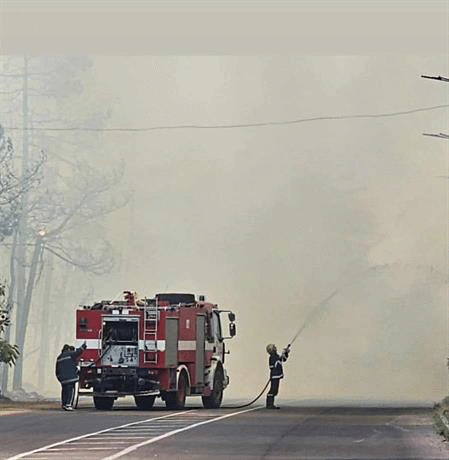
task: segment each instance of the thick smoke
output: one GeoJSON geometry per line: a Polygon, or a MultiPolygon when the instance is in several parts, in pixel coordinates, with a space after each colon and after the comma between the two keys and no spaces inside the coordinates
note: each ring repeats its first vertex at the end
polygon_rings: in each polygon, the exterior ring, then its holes
{"type": "MultiPolygon", "coordinates": [[[[447,121],[445,109],[398,117],[310,122],[295,125],[224,129],[185,129],[113,134],[110,161],[126,160],[126,177],[136,192],[131,206],[109,229],[123,250],[122,272],[96,286],[95,299],[115,297],[118,285],[148,295],[167,290],[205,294],[208,299],[237,312],[237,337],[229,343],[228,363],[231,382],[228,396],[254,396],[268,379],[266,344],[274,341],[280,348],[286,345],[315,306],[338,288],[338,293],[318,313],[295,342],[280,394],[293,399],[432,400],[447,394],[447,249],[448,181],[436,176],[447,175],[447,141],[423,137],[422,132],[443,131],[447,121]],[[114,150],[116,141],[124,148],[114,150]]],[[[447,103],[447,91],[420,78],[421,73],[445,73],[443,56],[374,56],[326,57],[282,56],[244,57],[180,57],[96,58],[98,85],[120,99],[111,126],[146,127],[185,124],[209,125],[288,120],[322,116],[384,113],[447,103]]]]}

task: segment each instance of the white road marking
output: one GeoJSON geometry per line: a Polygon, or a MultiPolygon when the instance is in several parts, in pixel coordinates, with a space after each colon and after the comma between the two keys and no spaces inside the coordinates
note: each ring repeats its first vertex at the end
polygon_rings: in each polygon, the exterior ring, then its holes
{"type": "Polygon", "coordinates": [[[121,434],[117,435],[113,434],[113,435],[104,436],[100,437],[94,437],[90,438],[89,436],[89,439],[93,440],[97,440],[116,439],[126,439],[134,437],[139,438],[146,437],[144,436],[139,436],[138,434],[134,435],[124,435],[126,434],[120,435],[121,434]]]}
{"type": "Polygon", "coordinates": [[[125,432],[121,432],[117,433],[118,436],[122,435],[124,436],[130,434],[134,434],[136,435],[147,434],[162,431],[160,428],[154,428],[156,429],[148,430],[140,430],[125,432]]]}
{"type": "MultiPolygon", "coordinates": [[[[149,427],[147,428],[139,428],[131,429],[133,428],[122,429],[118,429],[117,432],[119,433],[123,433],[125,434],[131,432],[143,432],[154,431],[155,429],[156,428],[149,427]]],[[[165,428],[166,426],[167,425],[162,426],[165,428]]]]}
{"type": "Polygon", "coordinates": [[[167,415],[130,423],[79,436],[16,455],[6,460],[16,460],[26,457],[36,459],[33,454],[49,454],[53,456],[45,458],[57,458],[61,455],[72,455],[76,452],[82,456],[82,452],[95,451],[97,460],[101,458],[99,451],[105,451],[103,455],[106,455],[107,451],[117,451],[103,460],[109,460],[121,457],[126,454],[146,445],[202,425],[261,408],[259,407],[249,409],[216,417],[216,413],[209,412],[199,419],[195,410],[191,410],[183,412],[175,412],[167,415]],[[168,419],[174,418],[171,423],[168,419]],[[207,415],[208,419],[204,420],[207,415]]]}
{"type": "Polygon", "coordinates": [[[107,439],[137,439],[146,438],[146,436],[134,436],[128,435],[118,436],[112,435],[114,436],[107,436],[99,438],[93,438],[96,439],[104,440],[107,439]]]}
{"type": "MultiPolygon", "coordinates": [[[[86,441],[77,441],[77,445],[81,444],[94,445],[92,444],[99,445],[110,445],[110,441],[102,441],[90,440],[90,439],[86,441]]],[[[114,441],[115,444],[123,444],[127,443],[127,441],[114,441]]]]}
{"type": "Polygon", "coordinates": [[[228,418],[232,416],[260,409],[260,406],[255,408],[247,409],[242,411],[236,412],[222,416],[189,425],[185,427],[174,430],[156,437],[127,448],[122,451],[110,456],[104,458],[101,460],[114,460],[136,450],[141,447],[154,443],[160,440],[174,435],[197,427],[203,425],[228,418]]]}
{"type": "Polygon", "coordinates": [[[72,438],[62,441],[46,446],[26,452],[16,455],[5,460],[16,460],[30,455],[38,452],[47,451],[52,448],[58,446],[62,445],[85,438],[97,435],[103,433],[109,432],[118,428],[125,427],[161,419],[175,416],[180,414],[178,412],[170,414],[145,420],[144,421],[134,422],[116,427],[114,427],[83,435],[72,438]]]}
{"type": "MultiPolygon", "coordinates": [[[[60,452],[75,451],[79,451],[79,448],[77,447],[67,447],[65,448],[55,448],[49,449],[49,452],[60,452]]],[[[105,448],[103,447],[86,447],[82,449],[85,450],[105,450],[105,448]]],[[[108,449],[118,449],[121,447],[108,447],[108,449]]]]}

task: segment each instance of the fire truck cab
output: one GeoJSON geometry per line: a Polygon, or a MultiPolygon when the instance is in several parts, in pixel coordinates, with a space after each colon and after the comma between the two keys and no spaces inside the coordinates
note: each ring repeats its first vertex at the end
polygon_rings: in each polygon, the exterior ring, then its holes
{"type": "Polygon", "coordinates": [[[174,293],[158,294],[153,298],[136,299],[136,294],[130,291],[124,291],[124,300],[114,301],[102,301],[91,306],[84,306],[76,311],[76,331],[77,347],[86,341],[87,347],[80,360],[79,394],[92,394],[96,409],[110,410],[118,397],[133,395],[137,406],[141,409],[151,409],[156,397],[161,397],[169,409],[182,409],[185,405],[186,396],[201,395],[204,408],[220,408],[224,390],[230,381],[224,366],[226,351],[225,341],[236,335],[235,316],[230,310],[220,310],[217,305],[206,302],[203,296],[196,300],[195,295],[174,293]],[[223,336],[222,321],[225,312],[229,326],[229,335],[223,336]]]}

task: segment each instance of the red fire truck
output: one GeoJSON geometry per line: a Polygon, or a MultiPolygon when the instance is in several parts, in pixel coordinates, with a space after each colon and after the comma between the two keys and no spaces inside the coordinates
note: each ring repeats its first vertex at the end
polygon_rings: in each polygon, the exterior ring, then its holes
{"type": "Polygon", "coordinates": [[[136,299],[136,294],[130,291],[124,291],[124,300],[114,301],[104,301],[80,308],[76,313],[76,331],[77,347],[86,342],[87,348],[80,358],[80,370],[79,393],[93,395],[94,404],[97,409],[107,410],[112,408],[115,400],[120,397],[132,394],[139,409],[150,409],[158,396],[164,400],[167,407],[173,409],[182,409],[185,405],[186,396],[197,395],[202,397],[203,406],[207,408],[220,408],[224,390],[230,382],[224,364],[226,351],[225,340],[235,336],[235,314],[228,310],[220,310],[217,305],[206,302],[202,295],[197,301],[194,294],[167,293],[158,294],[153,298],[136,299]],[[229,337],[222,336],[222,313],[226,313],[229,324],[229,337]]]}

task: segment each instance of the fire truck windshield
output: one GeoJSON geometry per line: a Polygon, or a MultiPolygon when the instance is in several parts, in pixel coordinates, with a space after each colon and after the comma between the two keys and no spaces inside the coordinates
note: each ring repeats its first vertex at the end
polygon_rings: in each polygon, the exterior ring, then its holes
{"type": "Polygon", "coordinates": [[[126,321],[122,320],[116,321],[109,321],[105,320],[103,327],[103,339],[105,343],[119,343],[136,344],[138,341],[138,321],[126,321]]]}
{"type": "Polygon", "coordinates": [[[219,314],[217,312],[213,312],[212,318],[212,322],[213,332],[214,335],[218,341],[222,341],[221,323],[219,314]]]}

